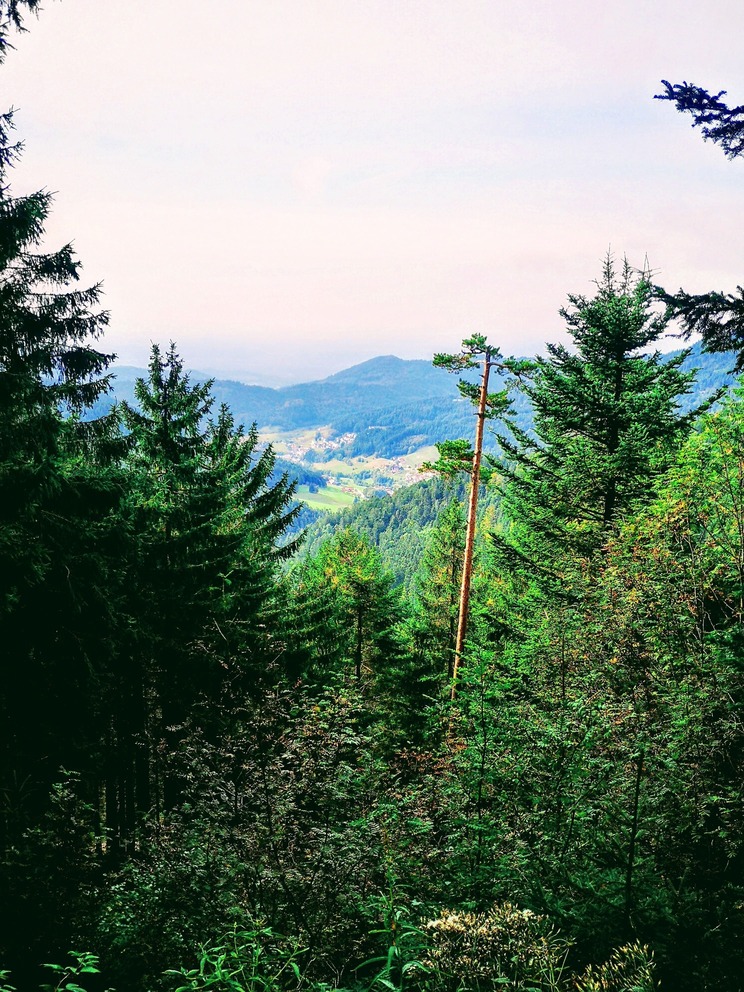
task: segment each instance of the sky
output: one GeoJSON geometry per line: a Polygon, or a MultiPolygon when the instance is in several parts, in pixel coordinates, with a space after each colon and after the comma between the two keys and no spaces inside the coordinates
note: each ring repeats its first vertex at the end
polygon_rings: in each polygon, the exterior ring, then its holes
{"type": "Polygon", "coordinates": [[[381,354],[428,359],[437,351],[457,351],[462,338],[478,331],[507,354],[539,354],[546,341],[567,340],[559,312],[569,293],[591,295],[607,251],[640,267],[647,258],[658,282],[670,289],[733,291],[744,275],[744,160],[729,161],[666,102],[652,100],[662,78],[727,91],[730,103],[744,104],[744,4],[739,0],[615,0],[245,0],[47,0],[0,70],[4,105],[12,104],[25,151],[11,178],[16,195],[43,188],[56,192],[45,245],[50,249],[72,240],[88,283],[102,281],[112,320],[103,345],[127,364],[146,365],[151,343],[175,341],[188,367],[269,384],[315,379],[381,354]]]}

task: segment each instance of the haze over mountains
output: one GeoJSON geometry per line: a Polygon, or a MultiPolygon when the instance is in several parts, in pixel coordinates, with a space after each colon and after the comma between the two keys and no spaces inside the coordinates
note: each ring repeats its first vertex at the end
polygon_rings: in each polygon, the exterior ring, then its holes
{"type": "MultiPolygon", "coordinates": [[[[338,457],[405,455],[449,437],[469,436],[473,429],[472,408],[460,397],[454,376],[424,360],[405,360],[389,355],[371,359],[321,380],[275,388],[216,378],[212,389],[217,403],[227,403],[238,422],[248,425],[255,422],[262,433],[289,435],[293,432],[328,428],[337,439],[338,457]]],[[[694,390],[686,399],[688,406],[695,405],[721,385],[733,383],[731,357],[725,354],[705,354],[696,343],[684,365],[699,369],[694,390]]],[[[135,379],[146,374],[144,369],[123,366],[115,368],[114,396],[133,402],[135,379]]],[[[525,423],[530,416],[526,406],[517,397],[516,410],[518,419],[525,423]]],[[[191,372],[194,380],[207,378],[200,372],[191,372]]]]}

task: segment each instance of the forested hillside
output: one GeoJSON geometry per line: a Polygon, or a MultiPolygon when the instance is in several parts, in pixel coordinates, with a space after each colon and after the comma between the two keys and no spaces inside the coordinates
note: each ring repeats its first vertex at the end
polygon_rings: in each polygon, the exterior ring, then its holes
{"type": "MultiPolygon", "coordinates": [[[[312,415],[327,424],[332,404],[362,398],[337,430],[378,420],[393,368],[420,412],[441,405],[438,475],[398,496],[363,505],[297,556],[295,487],[250,425],[264,414],[232,409],[213,385],[190,376],[176,346],[155,346],[130,395],[113,406],[100,286],[80,288],[78,259],[70,246],[48,250],[43,243],[51,196],[13,192],[13,112],[0,113],[0,640],[3,662],[0,703],[0,991],[155,992],[466,992],[700,992],[734,992],[744,985],[744,389],[714,401],[718,377],[697,386],[689,355],[657,353],[674,311],[647,273],[608,255],[592,296],[569,295],[563,315],[572,347],[551,344],[536,358],[503,358],[478,335],[445,361],[468,374],[456,404],[447,373],[386,359],[332,377],[342,390],[326,403],[319,383],[312,415]],[[502,438],[500,451],[479,462],[475,410],[502,438]],[[465,553],[468,522],[479,529],[471,575],[465,553]],[[486,388],[490,355],[504,376],[486,388]],[[471,494],[484,493],[476,521],[471,494]]],[[[11,27],[36,3],[0,1],[0,62],[11,27]]],[[[722,364],[741,361],[733,311],[722,364]]],[[[713,294],[719,316],[732,301],[713,294]]],[[[744,135],[744,109],[732,118],[744,135]]]]}
{"type": "MultiPolygon", "coordinates": [[[[274,389],[221,380],[213,381],[212,390],[217,402],[227,404],[240,422],[283,433],[329,426],[337,439],[352,433],[353,438],[343,440],[335,452],[342,459],[366,454],[392,457],[408,453],[433,444],[445,437],[467,436],[472,430],[472,414],[462,399],[452,378],[429,362],[401,359],[388,356],[373,359],[338,373],[324,380],[274,389]]],[[[681,399],[683,408],[692,408],[721,385],[731,385],[733,360],[730,355],[703,353],[696,343],[684,361],[685,369],[699,369],[692,391],[681,399]]],[[[114,367],[113,396],[132,403],[134,396],[134,382],[145,370],[129,367],[114,367]]],[[[521,428],[530,429],[532,408],[519,396],[515,396],[515,417],[521,428]]],[[[110,398],[98,404],[99,414],[111,406],[110,398]]],[[[190,373],[194,381],[207,381],[198,373],[190,373]]],[[[488,446],[494,448],[495,440],[489,439],[488,446]]]]}

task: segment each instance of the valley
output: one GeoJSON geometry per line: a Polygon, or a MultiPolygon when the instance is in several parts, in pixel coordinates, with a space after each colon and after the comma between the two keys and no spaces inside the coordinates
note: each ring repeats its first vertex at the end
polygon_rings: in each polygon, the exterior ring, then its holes
{"type": "MultiPolygon", "coordinates": [[[[362,500],[391,493],[421,481],[420,464],[436,457],[435,443],[450,438],[471,437],[474,426],[472,408],[458,393],[456,377],[424,360],[405,360],[392,356],[379,356],[320,380],[274,388],[221,379],[213,380],[215,410],[223,403],[230,407],[237,423],[257,425],[262,445],[271,444],[277,456],[277,470],[298,479],[298,497],[314,511],[335,512],[362,500]]],[[[699,369],[695,387],[681,399],[682,410],[692,408],[721,385],[730,386],[734,380],[730,372],[731,359],[724,354],[707,354],[695,343],[682,367],[699,369]]],[[[116,367],[113,394],[92,409],[97,416],[116,399],[134,402],[134,381],[146,374],[144,369],[128,366],[116,367]]],[[[523,397],[517,396],[513,417],[519,429],[532,430],[531,412],[523,397]]],[[[486,450],[496,451],[497,443],[493,430],[486,440],[486,450]]],[[[194,370],[191,381],[205,381],[207,377],[194,370]]],[[[503,388],[496,375],[492,388],[503,388]]]]}
{"type": "Polygon", "coordinates": [[[310,469],[321,476],[325,484],[301,483],[297,495],[314,510],[334,510],[377,495],[390,494],[401,487],[413,484],[423,478],[419,468],[426,461],[436,457],[435,445],[427,445],[408,453],[388,457],[378,454],[346,455],[347,448],[357,440],[355,433],[336,434],[332,426],[326,425],[318,428],[297,430],[288,432],[268,428],[260,431],[262,443],[271,444],[282,464],[292,466],[310,469]]]}

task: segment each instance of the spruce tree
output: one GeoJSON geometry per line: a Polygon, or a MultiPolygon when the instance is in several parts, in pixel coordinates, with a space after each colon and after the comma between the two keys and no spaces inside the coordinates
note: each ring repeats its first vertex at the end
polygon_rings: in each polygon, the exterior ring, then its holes
{"type": "MultiPolygon", "coordinates": [[[[171,751],[179,745],[188,724],[206,725],[214,719],[214,706],[201,706],[204,701],[251,691],[252,685],[265,679],[267,606],[273,595],[278,563],[292,552],[294,544],[278,544],[299,509],[291,505],[295,487],[284,477],[272,479],[274,459],[270,448],[259,454],[256,427],[246,433],[224,406],[213,421],[208,420],[212,405],[211,383],[192,383],[173,344],[165,355],[154,345],[147,378],[136,381],[137,407],[122,403],[121,414],[129,441],[127,512],[130,529],[136,536],[129,570],[134,662],[120,673],[124,690],[123,742],[130,738],[164,740],[171,751]]],[[[163,801],[171,808],[179,798],[178,780],[156,768],[143,771],[137,782],[135,804],[141,812],[155,782],[164,782],[163,801]]],[[[160,802],[160,785],[153,796],[160,802]]]]}
{"type": "MultiPolygon", "coordinates": [[[[48,633],[55,627],[57,608],[41,617],[22,616],[48,583],[58,583],[61,592],[79,602],[84,593],[77,583],[79,572],[70,566],[78,551],[68,543],[76,537],[85,542],[85,528],[72,535],[72,521],[86,514],[81,499],[82,489],[95,488],[96,437],[105,434],[104,423],[87,423],[82,415],[109,388],[105,371],[110,357],[91,346],[107,326],[107,314],[99,309],[100,287],[77,289],[80,265],[69,245],[49,254],[40,250],[52,198],[46,191],[16,197],[9,188],[7,172],[21,150],[11,139],[12,113],[0,114],[0,620],[5,654],[26,655],[40,665],[40,655],[31,643],[42,634],[40,622],[48,633]]],[[[25,669],[31,681],[40,691],[46,680],[25,669]]],[[[59,622],[73,617],[63,609],[59,622]]]]}
{"type": "Polygon", "coordinates": [[[500,466],[505,513],[512,523],[509,534],[496,540],[512,559],[548,580],[558,578],[566,554],[588,555],[602,543],[613,524],[651,492],[655,476],[662,470],[700,410],[682,414],[678,401],[689,389],[695,374],[681,371],[686,352],[664,361],[659,351],[649,351],[666,330],[668,316],[653,312],[654,295],[647,273],[636,273],[625,260],[618,274],[609,255],[593,298],[569,295],[569,306],[561,311],[572,337],[574,348],[549,344],[547,357],[506,362],[534,408],[534,435],[515,429],[516,440],[500,437],[505,458],[500,466]]]}
{"type": "MultiPolygon", "coordinates": [[[[680,320],[687,336],[700,333],[705,350],[713,352],[733,351],[737,353],[735,369],[737,373],[744,371],[744,288],[740,285],[733,294],[717,291],[700,294],[690,294],[681,289],[676,293],[670,293],[660,287],[655,290],[669,308],[669,313],[680,320]]],[[[711,94],[703,88],[686,82],[675,84],[662,80],[665,90],[654,99],[672,101],[680,113],[689,113],[692,118],[692,126],[700,128],[704,139],[719,145],[728,159],[744,156],[744,105],[730,107],[721,100],[726,91],[711,94]]]]}
{"type": "MultiPolygon", "coordinates": [[[[18,955],[43,933],[49,939],[59,926],[60,905],[50,907],[48,877],[35,889],[26,881],[14,888],[11,861],[27,856],[30,832],[48,811],[62,769],[78,769],[83,796],[95,805],[95,777],[101,761],[100,741],[106,720],[102,699],[118,623],[113,595],[120,540],[115,523],[120,490],[115,467],[110,463],[110,420],[91,421],[91,407],[108,389],[106,370],[110,357],[93,346],[107,325],[107,316],[99,307],[100,287],[78,288],[80,264],[69,245],[49,252],[43,249],[44,229],[51,206],[51,194],[41,191],[24,196],[13,193],[7,176],[21,149],[12,139],[13,114],[0,114],[0,638],[4,672],[0,690],[0,853],[3,881],[0,897],[9,924],[0,940],[18,955]]],[[[19,4],[0,7],[0,17],[18,15],[19,4]]],[[[71,884],[60,855],[58,884],[71,884]]],[[[0,24],[0,42],[5,42],[7,24],[0,24]]]]}

